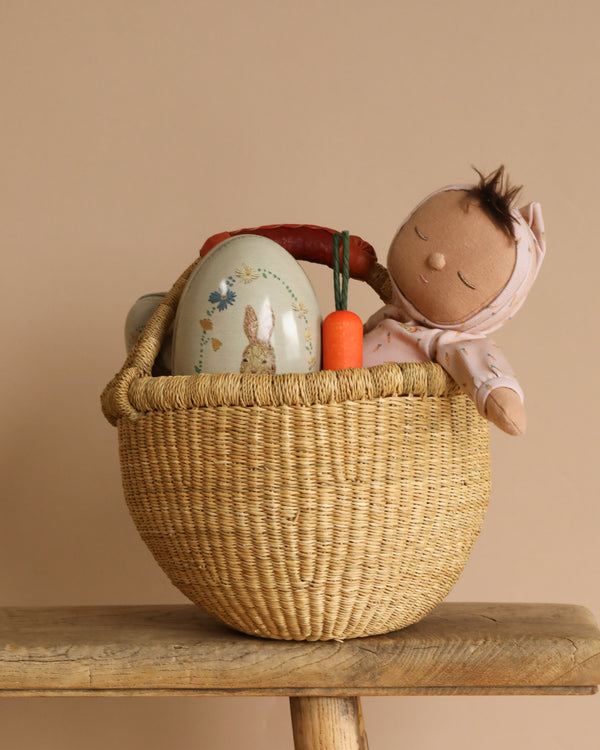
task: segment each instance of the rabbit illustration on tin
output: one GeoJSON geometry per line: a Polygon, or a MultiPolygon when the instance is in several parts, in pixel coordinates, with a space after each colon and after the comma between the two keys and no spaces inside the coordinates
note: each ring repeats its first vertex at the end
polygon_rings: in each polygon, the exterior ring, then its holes
{"type": "Polygon", "coordinates": [[[275,313],[267,302],[261,309],[260,320],[252,306],[248,304],[245,309],[243,328],[249,342],[243,352],[240,368],[240,373],[265,373],[274,374],[276,369],[275,351],[270,341],[275,322],[275,313]]]}

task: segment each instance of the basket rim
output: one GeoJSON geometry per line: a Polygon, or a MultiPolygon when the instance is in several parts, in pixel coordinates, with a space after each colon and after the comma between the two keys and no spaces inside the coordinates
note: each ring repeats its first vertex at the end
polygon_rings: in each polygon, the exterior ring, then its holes
{"type": "Polygon", "coordinates": [[[323,370],[307,373],[255,374],[226,373],[155,377],[141,374],[136,368],[130,368],[125,378],[122,372],[117,388],[112,380],[102,395],[103,410],[109,422],[116,424],[120,416],[135,420],[143,413],[229,406],[236,407],[266,407],[323,405],[336,403],[369,401],[391,397],[448,397],[460,394],[460,388],[439,364],[432,362],[419,363],[391,363],[372,367],[333,371],[323,370]],[[121,397],[125,397],[128,408],[124,412],[121,397]]]}

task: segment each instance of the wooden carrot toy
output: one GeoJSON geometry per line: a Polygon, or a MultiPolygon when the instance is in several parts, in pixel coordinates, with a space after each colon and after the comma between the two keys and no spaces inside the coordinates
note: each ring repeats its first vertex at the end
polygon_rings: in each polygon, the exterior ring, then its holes
{"type": "Polygon", "coordinates": [[[340,291],[340,236],[337,232],[333,238],[333,255],[334,287],[336,310],[328,315],[323,322],[322,333],[322,342],[323,370],[338,370],[362,367],[363,345],[363,325],[359,316],[347,309],[347,305],[349,270],[349,233],[345,230],[342,234],[342,285],[340,291]]]}

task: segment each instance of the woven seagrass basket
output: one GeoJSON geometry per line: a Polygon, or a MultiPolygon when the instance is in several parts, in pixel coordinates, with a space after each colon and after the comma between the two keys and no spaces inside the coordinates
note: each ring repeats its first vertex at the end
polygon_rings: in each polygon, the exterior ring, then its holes
{"type": "MultiPolygon", "coordinates": [[[[461,573],[483,521],[490,490],[489,435],[487,424],[438,364],[382,365],[374,368],[301,374],[259,375],[231,373],[152,377],[153,364],[176,312],[178,300],[195,262],[178,280],[159,307],[121,369],[102,394],[103,414],[118,428],[121,469],[126,502],[141,537],[174,585],[196,604],[236,630],[257,636],[293,640],[343,639],[390,632],[420,620],[446,596],[461,573]]],[[[377,265],[367,280],[386,302],[389,288],[386,269],[377,265]]]]}

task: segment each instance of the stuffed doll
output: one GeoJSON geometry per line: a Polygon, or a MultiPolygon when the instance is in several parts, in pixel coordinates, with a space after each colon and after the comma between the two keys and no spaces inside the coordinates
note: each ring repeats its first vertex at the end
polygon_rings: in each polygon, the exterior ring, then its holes
{"type": "Polygon", "coordinates": [[[365,323],[363,362],[365,367],[390,362],[419,362],[433,360],[438,361],[472,399],[483,416],[509,434],[518,435],[524,432],[526,424],[522,390],[508,362],[498,347],[487,335],[502,326],[521,306],[536,277],[545,254],[544,226],[540,204],[534,202],[517,211],[514,203],[521,188],[510,187],[502,166],[486,177],[477,170],[479,184],[446,187],[431,194],[420,203],[401,226],[390,246],[387,263],[393,291],[392,304],[384,306],[365,323]]]}

